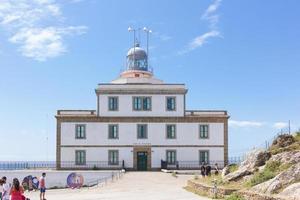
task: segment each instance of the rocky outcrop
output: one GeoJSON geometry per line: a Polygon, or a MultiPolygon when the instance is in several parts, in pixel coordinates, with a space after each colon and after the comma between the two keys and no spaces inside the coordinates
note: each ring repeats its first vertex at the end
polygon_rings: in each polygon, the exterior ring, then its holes
{"type": "Polygon", "coordinates": [[[293,136],[288,134],[283,134],[285,135],[279,135],[273,142],[271,148],[278,147],[280,148],[289,146],[290,145],[295,142],[295,140],[293,136]]]}
{"type": "Polygon", "coordinates": [[[268,152],[264,150],[254,150],[248,154],[245,160],[245,161],[242,162],[238,170],[234,172],[227,174],[229,175],[224,176],[224,181],[235,181],[240,179],[244,176],[252,174],[257,170],[257,168],[265,164],[266,162],[271,156],[270,152],[268,152]]]}
{"type": "Polygon", "coordinates": [[[228,174],[230,173],[230,167],[228,165],[224,167],[221,174],[222,178],[223,178],[228,174]]]}
{"type": "Polygon", "coordinates": [[[289,186],[283,190],[280,194],[282,196],[288,197],[288,198],[296,200],[300,200],[300,182],[296,183],[295,183],[289,186]]]}
{"type": "Polygon", "coordinates": [[[280,153],[272,156],[270,160],[271,161],[278,161],[282,164],[295,164],[300,162],[300,150],[296,151],[292,151],[280,153]]]}
{"type": "Polygon", "coordinates": [[[275,177],[267,181],[257,185],[250,189],[253,190],[251,191],[262,193],[270,194],[277,193],[282,189],[293,183],[298,182],[300,181],[300,162],[292,166],[285,171],[279,174],[275,177]]]}

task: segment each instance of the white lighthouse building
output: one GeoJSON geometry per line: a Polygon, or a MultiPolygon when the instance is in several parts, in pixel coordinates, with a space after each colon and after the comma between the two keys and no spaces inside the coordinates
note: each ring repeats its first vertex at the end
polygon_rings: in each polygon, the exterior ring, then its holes
{"type": "Polygon", "coordinates": [[[157,170],[163,168],[173,168],[186,169],[199,168],[202,163],[213,165],[217,163],[222,166],[228,162],[228,116],[226,111],[214,110],[186,110],[186,100],[187,89],[185,84],[167,83],[155,78],[148,65],[148,59],[147,52],[136,43],[127,53],[127,63],[126,70],[122,72],[118,78],[108,83],[100,83],[96,89],[97,110],[58,110],[56,115],[57,123],[57,151],[56,155],[57,169],[113,169],[124,168],[130,170],[157,170]]]}

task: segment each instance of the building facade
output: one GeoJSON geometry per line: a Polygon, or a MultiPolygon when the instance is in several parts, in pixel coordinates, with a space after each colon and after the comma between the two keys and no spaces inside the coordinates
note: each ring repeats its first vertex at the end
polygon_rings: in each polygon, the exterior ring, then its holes
{"type": "Polygon", "coordinates": [[[122,72],[118,78],[110,83],[100,83],[96,89],[97,105],[97,110],[58,110],[56,115],[57,123],[57,169],[85,169],[89,168],[96,169],[115,169],[124,168],[130,170],[157,170],[163,168],[199,168],[203,163],[212,165],[218,163],[221,167],[228,162],[228,116],[226,111],[198,110],[191,111],[186,109],[186,95],[188,90],[184,84],[169,84],[155,78],[148,66],[148,57],[146,52],[137,44],[128,51],[126,70],[122,72]]]}

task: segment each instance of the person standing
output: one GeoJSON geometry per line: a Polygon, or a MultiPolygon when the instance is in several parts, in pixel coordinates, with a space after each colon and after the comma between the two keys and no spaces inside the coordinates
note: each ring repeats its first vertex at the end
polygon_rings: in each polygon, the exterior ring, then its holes
{"type": "Polygon", "coordinates": [[[10,192],[11,200],[24,200],[26,199],[24,195],[23,196],[24,191],[23,187],[20,184],[19,180],[16,178],[13,179],[13,184],[11,189],[10,192]]]}
{"type": "Polygon", "coordinates": [[[4,175],[4,177],[2,177],[2,183],[3,181],[2,190],[2,200],[9,200],[10,198],[10,185],[11,184],[7,183],[7,179],[4,175]]]}
{"type": "Polygon", "coordinates": [[[200,168],[200,172],[202,176],[203,179],[205,176],[205,165],[203,161],[202,164],[200,168]]]}
{"type": "Polygon", "coordinates": [[[2,179],[0,179],[0,200],[2,200],[3,184],[4,183],[2,179]]]}
{"type": "Polygon", "coordinates": [[[46,183],[45,179],[46,177],[46,173],[42,173],[42,175],[39,180],[40,197],[40,200],[46,200],[45,197],[46,187],[46,183]]]}
{"type": "Polygon", "coordinates": [[[216,176],[219,174],[219,168],[217,163],[215,163],[214,172],[216,176]]]}

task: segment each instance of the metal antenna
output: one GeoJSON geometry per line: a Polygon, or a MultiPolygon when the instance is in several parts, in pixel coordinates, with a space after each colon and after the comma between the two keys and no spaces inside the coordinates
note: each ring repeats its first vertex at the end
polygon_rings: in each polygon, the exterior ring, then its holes
{"type": "Polygon", "coordinates": [[[151,30],[146,27],[145,27],[142,29],[146,32],[147,36],[147,64],[149,64],[149,33],[152,33],[152,30],[151,30]]]}
{"type": "MultiPolygon", "coordinates": [[[[133,46],[134,50],[133,57],[134,63],[135,61],[135,54],[136,40],[136,29],[135,29],[131,27],[129,27],[128,30],[129,32],[133,32],[133,46]]],[[[135,66],[135,63],[134,64],[135,66]]]]}

